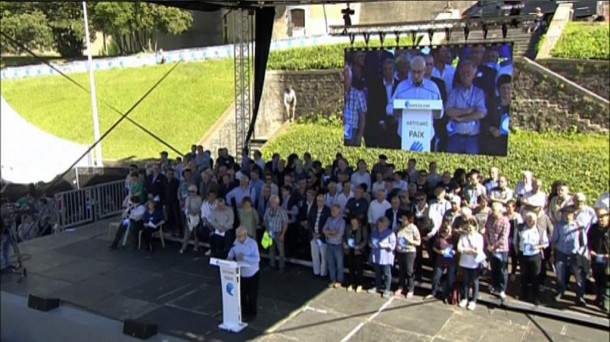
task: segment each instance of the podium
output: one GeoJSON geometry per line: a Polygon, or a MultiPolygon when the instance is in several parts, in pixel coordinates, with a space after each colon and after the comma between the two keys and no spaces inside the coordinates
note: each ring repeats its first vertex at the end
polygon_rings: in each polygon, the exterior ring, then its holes
{"type": "Polygon", "coordinates": [[[219,328],[225,330],[237,333],[247,327],[247,323],[242,322],[241,316],[240,275],[240,271],[241,267],[249,267],[249,264],[242,262],[237,262],[223,259],[211,258],[209,263],[220,268],[221,283],[223,306],[223,323],[219,325],[219,328]]]}
{"type": "Polygon", "coordinates": [[[433,138],[435,133],[434,126],[433,112],[438,110],[443,111],[443,102],[440,100],[395,99],[394,102],[394,110],[401,110],[401,125],[399,129],[401,133],[401,149],[406,151],[421,152],[430,152],[430,143],[433,138]]]}

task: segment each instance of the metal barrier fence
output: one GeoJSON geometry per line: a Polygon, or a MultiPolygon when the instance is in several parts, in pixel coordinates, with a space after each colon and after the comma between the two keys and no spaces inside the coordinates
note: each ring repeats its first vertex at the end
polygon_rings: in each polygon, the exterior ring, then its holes
{"type": "Polygon", "coordinates": [[[98,220],[118,214],[123,210],[123,202],[126,196],[124,179],[84,188],[57,193],[55,199],[59,209],[59,213],[58,232],[68,228],[94,222],[98,220]]]}

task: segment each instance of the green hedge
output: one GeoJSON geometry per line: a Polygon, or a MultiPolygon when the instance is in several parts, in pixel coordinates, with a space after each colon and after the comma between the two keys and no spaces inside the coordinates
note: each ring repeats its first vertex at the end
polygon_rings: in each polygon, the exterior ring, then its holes
{"type": "Polygon", "coordinates": [[[342,137],[342,128],[334,122],[327,121],[324,125],[318,124],[294,124],[285,132],[268,143],[263,150],[264,158],[269,160],[273,152],[279,152],[284,159],[292,152],[301,155],[308,150],[314,158],[326,165],[331,163],[336,153],[340,152],[353,164],[362,157],[371,167],[377,160],[377,156],[381,153],[386,154],[391,162],[402,168],[406,168],[408,158],[415,157],[418,161],[418,167],[426,168],[429,162],[436,161],[440,171],[448,170],[452,172],[459,167],[467,169],[476,168],[486,173],[490,166],[497,166],[509,179],[513,188],[520,179],[523,171],[530,170],[545,182],[544,189],[548,193],[551,182],[561,179],[568,182],[573,192],[583,192],[589,197],[591,206],[602,192],[608,191],[610,158],[608,154],[609,136],[570,134],[544,134],[524,132],[517,132],[510,135],[509,148],[509,158],[500,158],[444,154],[417,154],[400,151],[344,147],[342,137]]]}
{"type": "MultiPolygon", "coordinates": [[[[321,45],[312,47],[291,49],[271,52],[268,63],[268,69],[273,70],[289,70],[293,71],[310,70],[333,69],[342,68],[344,64],[344,49],[352,46],[349,44],[334,44],[332,45],[321,45]]],[[[392,47],[396,45],[395,39],[386,39],[383,44],[388,47],[392,47]]],[[[412,39],[402,36],[400,41],[401,45],[409,45],[412,39]]],[[[369,47],[380,47],[380,41],[371,39],[369,42],[369,47]]],[[[365,46],[364,42],[360,41],[354,44],[354,47],[360,48],[365,46]]]]}
{"type": "Polygon", "coordinates": [[[608,60],[610,57],[610,29],[608,23],[571,22],[566,27],[551,54],[553,57],[577,59],[593,59],[608,60]]]}

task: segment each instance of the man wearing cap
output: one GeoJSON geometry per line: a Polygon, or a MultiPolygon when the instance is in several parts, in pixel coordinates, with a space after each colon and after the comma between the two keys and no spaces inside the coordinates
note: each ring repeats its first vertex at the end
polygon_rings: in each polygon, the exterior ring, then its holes
{"type": "Polygon", "coordinates": [[[568,286],[569,274],[574,275],[577,287],[577,293],[576,304],[581,305],[586,305],[584,298],[584,287],[579,257],[579,252],[583,246],[586,246],[586,235],[581,234],[582,229],[578,225],[575,218],[576,207],[569,205],[561,209],[563,219],[561,223],[554,228],[551,243],[553,247],[556,271],[557,293],[554,300],[558,301],[561,300],[568,286]]]}
{"type": "Polygon", "coordinates": [[[590,228],[588,236],[588,245],[591,254],[593,275],[596,285],[596,295],[595,304],[604,311],[608,312],[610,305],[610,290],[609,286],[610,276],[608,267],[610,258],[610,219],[608,209],[600,208],[597,214],[598,221],[594,226],[590,228]]]}
{"type": "Polygon", "coordinates": [[[598,199],[595,205],[595,209],[597,210],[602,209],[610,209],[610,193],[603,193],[598,199]]]}

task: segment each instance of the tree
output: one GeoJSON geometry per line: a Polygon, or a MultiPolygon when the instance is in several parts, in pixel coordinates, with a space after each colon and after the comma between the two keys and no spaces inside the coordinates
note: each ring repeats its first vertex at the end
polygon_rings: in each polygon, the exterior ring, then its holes
{"type": "Polygon", "coordinates": [[[112,36],[118,47],[121,54],[133,53],[156,50],[158,33],[179,34],[189,29],[192,24],[192,16],[189,12],[171,7],[139,2],[101,2],[95,4],[93,22],[96,28],[112,36]]]}
{"type": "MultiPolygon", "coordinates": [[[[29,49],[43,50],[54,48],[65,58],[72,58],[81,56],[85,46],[84,37],[84,27],[82,3],[78,2],[1,2],[0,7],[0,12],[2,16],[2,31],[29,49]]],[[[23,53],[23,49],[15,46],[3,38],[2,42],[3,52],[14,53],[23,53]]],[[[94,40],[94,31],[91,31],[92,37],[94,40]]],[[[93,9],[93,4],[88,6],[93,9]]]]}
{"type": "MultiPolygon", "coordinates": [[[[29,13],[22,11],[27,6],[19,6],[21,3],[12,3],[0,2],[0,17],[1,23],[0,27],[1,31],[18,42],[24,47],[30,50],[47,50],[53,48],[53,37],[50,28],[47,23],[45,14],[38,10],[33,8],[28,9],[29,13]]],[[[15,54],[20,54],[26,52],[23,48],[8,41],[4,36],[0,36],[0,45],[2,48],[2,53],[15,54]]]]}

